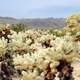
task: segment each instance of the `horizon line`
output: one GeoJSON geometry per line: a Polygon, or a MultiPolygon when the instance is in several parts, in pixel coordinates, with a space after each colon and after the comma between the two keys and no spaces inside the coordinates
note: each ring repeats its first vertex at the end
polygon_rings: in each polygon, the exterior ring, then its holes
{"type": "Polygon", "coordinates": [[[8,18],[17,19],[51,19],[49,18],[55,19],[59,19],[63,18],[64,19],[68,17],[52,17],[54,16],[50,17],[21,17],[23,18],[19,17],[9,16],[0,16],[0,17],[4,18],[8,18]]]}

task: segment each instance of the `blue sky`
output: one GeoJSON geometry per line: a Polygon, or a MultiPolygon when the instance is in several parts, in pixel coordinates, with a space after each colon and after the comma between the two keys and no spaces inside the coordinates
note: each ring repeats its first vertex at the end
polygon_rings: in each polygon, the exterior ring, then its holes
{"type": "Polygon", "coordinates": [[[80,13],[80,0],[0,0],[0,16],[4,16],[5,18],[5,16],[19,18],[40,18],[55,17],[59,18],[63,17],[66,17],[72,14],[80,13]]]}

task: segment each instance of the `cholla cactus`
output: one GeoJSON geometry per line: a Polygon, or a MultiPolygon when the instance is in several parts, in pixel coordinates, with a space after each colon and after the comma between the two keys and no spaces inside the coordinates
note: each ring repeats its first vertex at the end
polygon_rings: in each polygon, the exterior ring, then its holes
{"type": "Polygon", "coordinates": [[[0,40],[0,56],[1,58],[3,54],[4,55],[6,53],[7,45],[7,41],[3,36],[0,40]]]}
{"type": "MultiPolygon", "coordinates": [[[[17,80],[74,80],[72,78],[73,76],[75,80],[77,80],[77,77],[80,76],[80,72],[78,71],[80,66],[80,65],[74,64],[73,66],[73,63],[77,61],[80,63],[80,32],[77,32],[73,35],[71,35],[74,30],[80,25],[78,24],[80,20],[78,18],[80,17],[76,16],[71,16],[68,21],[68,18],[67,20],[67,24],[70,24],[68,30],[70,31],[66,31],[66,28],[63,32],[63,30],[53,30],[53,32],[50,32],[50,30],[42,29],[31,29],[24,31],[26,32],[22,31],[17,33],[18,32],[13,31],[8,28],[9,25],[5,26],[7,27],[3,29],[1,29],[0,38],[0,61],[1,65],[0,70],[0,79],[3,80],[11,80],[12,77],[15,77],[13,75],[18,75],[17,76],[17,80]],[[9,75],[10,77],[11,75],[10,79],[7,79],[9,75]],[[12,75],[12,74],[10,73],[12,73],[14,74],[12,75]],[[70,27],[71,26],[73,27],[70,27]],[[7,41],[8,40],[10,41],[7,41]],[[4,59],[1,59],[2,58],[4,59]],[[18,78],[19,76],[19,79],[18,78]]],[[[15,80],[16,80],[15,78],[12,79],[15,80]]]]}
{"type": "Polygon", "coordinates": [[[67,18],[66,23],[68,27],[74,29],[72,28],[76,28],[79,32],[80,30],[80,14],[75,14],[77,15],[73,15],[67,18]]]}

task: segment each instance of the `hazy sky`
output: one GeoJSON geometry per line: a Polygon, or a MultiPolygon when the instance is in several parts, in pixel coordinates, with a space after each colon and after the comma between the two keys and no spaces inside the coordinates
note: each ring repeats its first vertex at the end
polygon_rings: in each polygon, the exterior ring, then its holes
{"type": "Polygon", "coordinates": [[[19,18],[37,18],[52,17],[65,17],[72,14],[76,13],[80,13],[80,0],[0,0],[0,16],[7,16],[19,18]]]}

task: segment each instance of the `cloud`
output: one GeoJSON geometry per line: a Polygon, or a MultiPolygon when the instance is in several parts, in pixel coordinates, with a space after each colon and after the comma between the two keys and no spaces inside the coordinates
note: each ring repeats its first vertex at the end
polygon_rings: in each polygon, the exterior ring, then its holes
{"type": "Polygon", "coordinates": [[[72,14],[79,13],[80,13],[80,7],[76,7],[72,6],[71,7],[67,6],[62,7],[64,6],[51,6],[47,8],[37,9],[32,10],[27,13],[29,15],[27,17],[31,18],[31,17],[35,18],[36,17],[43,17],[41,18],[46,17],[58,17],[56,18],[62,17],[66,17],[72,14]]]}
{"type": "Polygon", "coordinates": [[[0,6],[3,6],[5,8],[12,8],[13,10],[13,8],[17,9],[21,9],[19,8],[24,9],[30,10],[34,9],[47,8],[51,6],[57,6],[55,7],[60,6],[66,7],[64,6],[68,7],[69,5],[69,7],[76,6],[80,6],[80,0],[3,0],[1,1],[0,2],[0,6]]]}
{"type": "Polygon", "coordinates": [[[80,0],[1,0],[0,3],[0,15],[3,16],[13,16],[22,18],[23,17],[47,17],[51,16],[54,17],[52,16],[61,17],[59,16],[63,17],[61,16],[65,17],[64,16],[72,13],[79,12],[80,10],[79,11],[80,7],[80,0]]]}
{"type": "Polygon", "coordinates": [[[47,8],[51,6],[57,6],[55,7],[59,6],[68,7],[76,6],[80,6],[80,0],[30,0],[29,3],[29,5],[28,5],[30,9],[34,9],[47,8]]]}

